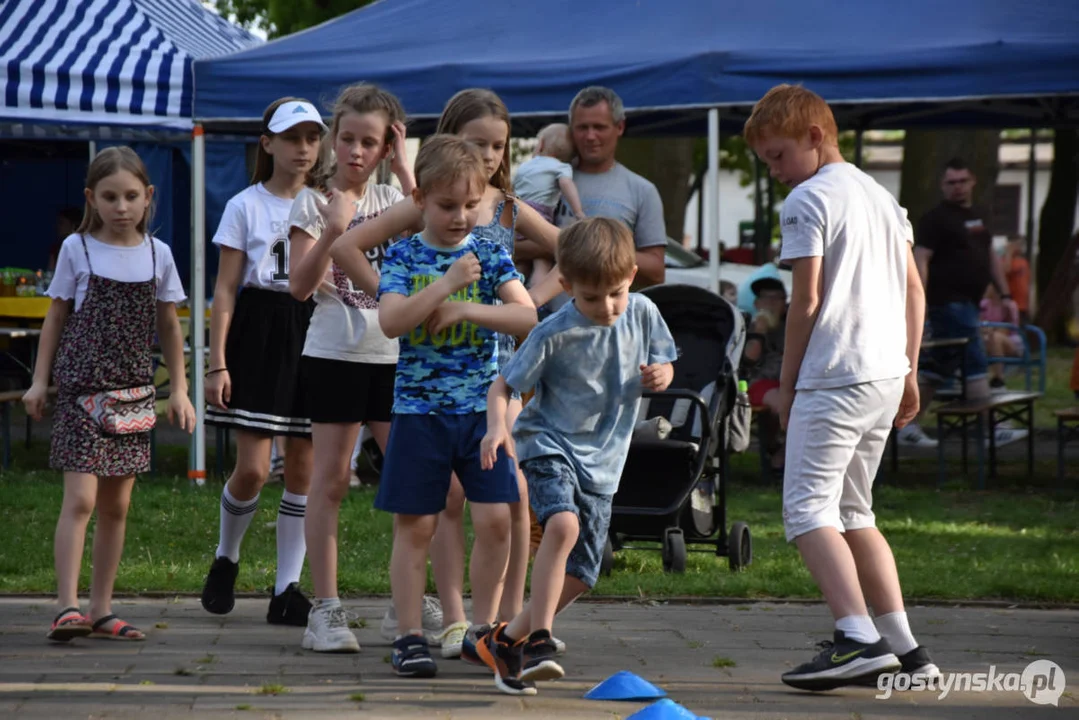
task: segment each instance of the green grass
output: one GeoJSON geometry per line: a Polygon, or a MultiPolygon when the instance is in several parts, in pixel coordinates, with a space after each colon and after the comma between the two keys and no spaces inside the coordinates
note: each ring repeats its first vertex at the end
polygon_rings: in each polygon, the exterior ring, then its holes
{"type": "MultiPolygon", "coordinates": [[[[1022,463],[1005,464],[995,492],[969,491],[970,481],[952,481],[942,492],[935,489],[935,463],[928,459],[904,461],[902,475],[877,488],[875,500],[878,522],[893,547],[907,596],[917,598],[960,599],[999,599],[1056,602],[1079,602],[1079,513],[1075,495],[1052,492],[1052,463],[1039,463],[1035,479],[1021,478],[1022,463]]],[[[659,551],[627,550],[616,553],[614,573],[598,582],[596,594],[656,598],[685,596],[816,598],[820,596],[794,548],[783,540],[779,490],[735,480],[730,487],[728,522],[744,520],[753,534],[753,562],[746,572],[730,573],[726,560],[709,552],[689,554],[685,575],[664,574],[659,551]]],[[[199,489],[180,479],[151,477],[136,483],[129,517],[126,548],[116,585],[117,592],[198,593],[216,546],[220,484],[212,482],[199,489]]],[[[55,472],[10,472],[0,475],[0,522],[13,529],[0,547],[0,593],[53,593],[54,589],[52,539],[63,488],[55,472]]],[[[373,509],[374,490],[366,488],[348,493],[340,514],[340,592],[345,595],[389,593],[388,565],[391,537],[391,516],[373,509]]],[[[265,592],[274,579],[275,533],[271,527],[282,486],[270,485],[262,492],[261,507],[247,535],[237,585],[240,592],[265,592]]],[[[751,478],[757,460],[749,453],[735,458],[736,477],[751,478]]],[[[88,536],[81,586],[88,586],[91,540],[88,536]]]]}

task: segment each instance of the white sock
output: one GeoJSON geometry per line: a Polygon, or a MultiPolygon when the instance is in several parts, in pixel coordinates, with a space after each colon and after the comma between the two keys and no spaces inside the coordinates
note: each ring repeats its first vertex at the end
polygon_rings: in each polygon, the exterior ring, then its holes
{"type": "Polygon", "coordinates": [[[249,500],[238,500],[232,496],[226,484],[223,490],[221,500],[219,534],[219,545],[216,551],[215,557],[226,557],[233,563],[238,562],[242,540],[253,518],[258,505],[259,495],[249,500]]]}
{"type": "Polygon", "coordinates": [[[277,524],[277,567],[275,589],[275,594],[282,594],[289,584],[299,581],[306,550],[304,530],[304,520],[307,501],[307,495],[297,495],[285,490],[280,503],[277,524]]]}
{"type": "Polygon", "coordinates": [[[903,655],[916,648],[918,644],[911,631],[907,614],[904,610],[879,616],[875,619],[876,625],[880,633],[887,641],[896,655],[903,655]]]}
{"type": "Polygon", "coordinates": [[[355,470],[362,446],[361,440],[362,440],[362,433],[357,438],[350,460],[350,469],[354,471],[355,470]]]}
{"type": "Polygon", "coordinates": [[[319,608],[331,609],[342,605],[338,597],[332,598],[320,598],[316,599],[315,606],[319,608]]]}
{"type": "Polygon", "coordinates": [[[868,615],[854,615],[841,618],[836,621],[836,629],[843,631],[848,638],[855,641],[867,644],[871,644],[877,642],[881,637],[871,619],[868,615]]]}

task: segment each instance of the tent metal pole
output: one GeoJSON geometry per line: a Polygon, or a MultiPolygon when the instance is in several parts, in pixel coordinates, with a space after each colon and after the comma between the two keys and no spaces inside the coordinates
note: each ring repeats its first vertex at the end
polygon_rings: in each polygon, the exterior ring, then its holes
{"type": "Polygon", "coordinates": [[[200,486],[205,483],[205,414],[204,391],[205,309],[205,139],[203,126],[195,123],[192,133],[192,183],[191,187],[192,217],[190,311],[190,323],[191,375],[189,384],[192,401],[196,411],[196,424],[191,441],[188,476],[190,480],[200,486]]]}
{"type": "Polygon", "coordinates": [[[710,289],[714,292],[719,293],[719,267],[720,263],[719,238],[719,202],[718,181],[720,136],[719,125],[719,108],[711,108],[708,112],[708,177],[705,186],[707,190],[705,197],[707,201],[706,224],[709,255],[710,289]]]}
{"type": "Polygon", "coordinates": [[[862,169],[863,163],[863,129],[859,126],[855,132],[855,142],[854,165],[860,169],[862,169]]]}
{"type": "Polygon", "coordinates": [[[96,141],[92,140],[88,142],[88,146],[89,162],[92,162],[95,157],[97,153],[97,145],[96,141]]]}
{"type": "Polygon", "coordinates": [[[1029,264],[1033,262],[1033,250],[1035,239],[1035,201],[1037,161],[1036,152],[1037,141],[1036,128],[1032,127],[1030,131],[1027,188],[1026,253],[1029,264]]]}

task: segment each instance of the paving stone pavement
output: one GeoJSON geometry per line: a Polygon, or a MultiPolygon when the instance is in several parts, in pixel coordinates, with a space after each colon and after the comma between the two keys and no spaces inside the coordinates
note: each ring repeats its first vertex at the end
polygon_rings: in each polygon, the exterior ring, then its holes
{"type": "Polygon", "coordinates": [[[43,637],[54,612],[50,599],[0,597],[0,718],[402,718],[627,718],[647,703],[584,701],[585,691],[619,670],[630,670],[664,689],[672,699],[702,717],[753,720],[792,718],[851,720],[878,718],[1079,718],[1079,610],[919,607],[909,610],[914,630],[945,672],[1020,673],[1033,661],[1054,661],[1072,684],[1059,699],[1059,706],[1034,704],[1020,691],[930,693],[902,691],[877,700],[877,688],[851,688],[820,694],[792,691],[778,680],[784,670],[811,657],[815,642],[831,635],[831,624],[825,606],[812,604],[682,605],[647,603],[578,603],[561,616],[555,634],[567,641],[566,679],[541,685],[538,696],[521,699],[499,694],[488,672],[455,660],[440,660],[440,675],[432,681],[395,678],[389,667],[389,646],[377,632],[387,601],[380,599],[345,600],[346,609],[357,616],[362,653],[355,655],[318,654],[300,650],[301,629],[269,626],[263,621],[267,601],[243,598],[229,617],[207,615],[195,598],[117,600],[113,610],[150,634],[144,643],[82,639],[68,644],[50,644],[43,637]]]}

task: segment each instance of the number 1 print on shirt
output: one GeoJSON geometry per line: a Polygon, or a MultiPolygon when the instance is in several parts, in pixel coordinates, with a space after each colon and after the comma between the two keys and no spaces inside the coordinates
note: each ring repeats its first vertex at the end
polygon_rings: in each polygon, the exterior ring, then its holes
{"type": "Polygon", "coordinates": [[[271,254],[275,256],[276,262],[276,268],[272,276],[272,281],[281,281],[289,279],[288,269],[287,242],[285,238],[279,238],[271,245],[271,254]]]}

